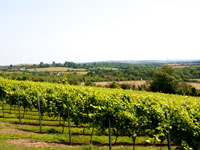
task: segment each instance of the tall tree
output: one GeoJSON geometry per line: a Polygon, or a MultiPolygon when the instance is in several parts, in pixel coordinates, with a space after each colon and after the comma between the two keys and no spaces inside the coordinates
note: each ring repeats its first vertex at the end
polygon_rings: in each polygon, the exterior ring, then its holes
{"type": "Polygon", "coordinates": [[[175,70],[175,69],[167,65],[164,65],[160,70],[155,72],[153,75],[152,81],[151,81],[150,85],[150,89],[153,91],[158,92],[169,93],[173,94],[180,93],[180,91],[182,88],[182,86],[186,86],[185,85],[182,79],[178,75],[175,70]]]}

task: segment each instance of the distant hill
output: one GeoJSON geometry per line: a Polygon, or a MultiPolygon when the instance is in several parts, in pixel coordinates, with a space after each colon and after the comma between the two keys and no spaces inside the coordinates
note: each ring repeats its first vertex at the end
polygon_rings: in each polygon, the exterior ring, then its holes
{"type": "Polygon", "coordinates": [[[90,62],[84,63],[82,64],[93,63],[122,63],[137,64],[175,64],[190,63],[196,63],[200,64],[200,59],[196,59],[198,60],[114,60],[106,61],[90,62]]]}

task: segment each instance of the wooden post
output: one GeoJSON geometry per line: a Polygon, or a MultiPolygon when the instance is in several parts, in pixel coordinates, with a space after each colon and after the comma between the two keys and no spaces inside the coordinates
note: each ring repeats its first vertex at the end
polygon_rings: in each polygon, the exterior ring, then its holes
{"type": "MultiPolygon", "coordinates": [[[[168,150],[171,150],[171,143],[170,136],[170,132],[169,130],[167,136],[168,146],[168,150]]],[[[167,121],[168,119],[168,111],[166,109],[165,113],[165,117],[167,121]]]]}
{"type": "Polygon", "coordinates": [[[2,97],[2,118],[4,118],[4,103],[3,94],[2,97]]]}
{"type": "MultiPolygon", "coordinates": [[[[70,118],[69,109],[69,105],[67,100],[67,107],[68,119],[68,123],[69,137],[69,143],[72,144],[71,131],[70,118]]],[[[69,97],[66,97],[66,101],[68,98],[69,97]]]]}
{"type": "Polygon", "coordinates": [[[17,93],[18,105],[19,118],[19,122],[21,125],[21,119],[20,106],[19,95],[19,91],[17,87],[17,93]]]}
{"type": "Polygon", "coordinates": [[[39,93],[37,92],[38,106],[39,117],[40,129],[40,135],[42,132],[42,128],[41,119],[41,115],[40,106],[39,93]]]}
{"type": "Polygon", "coordinates": [[[111,133],[111,126],[110,117],[109,120],[109,150],[112,150],[112,146],[111,133]]]}
{"type": "MultiPolygon", "coordinates": [[[[112,145],[111,132],[111,128],[110,115],[109,117],[109,121],[108,119],[109,127],[109,150],[112,150],[112,145]]],[[[109,101],[107,104],[107,105],[109,109],[109,101]]]]}

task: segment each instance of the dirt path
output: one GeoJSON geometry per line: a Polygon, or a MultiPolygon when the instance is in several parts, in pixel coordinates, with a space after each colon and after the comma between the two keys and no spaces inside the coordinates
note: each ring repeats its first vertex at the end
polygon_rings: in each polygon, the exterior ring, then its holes
{"type": "MultiPolygon", "coordinates": [[[[70,145],[61,144],[57,143],[53,143],[41,141],[30,139],[11,139],[7,140],[8,145],[9,144],[13,144],[20,147],[38,148],[55,147],[59,147],[68,148],[73,147],[73,148],[77,147],[81,147],[82,145],[77,144],[76,146],[76,144],[70,145]]],[[[137,147],[149,149],[150,148],[167,147],[167,145],[140,145],[136,144],[135,146],[137,147]]],[[[125,147],[132,147],[132,145],[114,145],[111,147],[116,148],[118,148],[122,146],[125,147]]],[[[100,147],[108,147],[108,145],[98,146],[100,145],[95,145],[93,146],[100,147]]]]}
{"type": "Polygon", "coordinates": [[[36,133],[24,131],[15,129],[1,129],[0,132],[0,134],[23,134],[27,135],[28,134],[29,135],[36,134],[36,133]]]}
{"type": "Polygon", "coordinates": [[[13,144],[15,145],[24,147],[37,148],[53,147],[74,147],[76,146],[71,146],[62,144],[52,143],[45,142],[31,139],[11,139],[7,140],[8,145],[9,144],[13,144]]]}

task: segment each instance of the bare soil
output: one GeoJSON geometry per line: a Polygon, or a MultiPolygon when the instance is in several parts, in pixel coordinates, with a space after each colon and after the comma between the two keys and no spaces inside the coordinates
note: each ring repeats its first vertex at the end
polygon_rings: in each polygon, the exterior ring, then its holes
{"type": "Polygon", "coordinates": [[[13,144],[19,146],[25,147],[38,148],[53,147],[71,147],[68,145],[53,143],[51,143],[40,141],[29,139],[11,139],[7,140],[8,145],[9,144],[13,144]]]}
{"type": "MultiPolygon", "coordinates": [[[[16,145],[20,147],[24,147],[37,148],[54,147],[80,147],[81,145],[81,144],[65,145],[66,144],[53,143],[41,141],[30,139],[11,139],[7,140],[8,145],[9,144],[13,144],[16,145]]],[[[168,146],[166,145],[153,145],[137,144],[135,145],[136,147],[149,148],[166,147],[168,146]]],[[[132,148],[132,145],[123,145],[123,147],[129,147],[131,146],[132,148]]],[[[96,146],[99,147],[106,147],[109,145],[102,145],[100,146],[96,146]]],[[[113,147],[121,147],[121,145],[113,145],[113,147]]],[[[175,147],[174,145],[171,147],[175,147]]]]}
{"type": "MultiPolygon", "coordinates": [[[[147,83],[147,81],[146,80],[142,80],[140,81],[116,81],[117,84],[124,84],[135,85],[137,87],[141,85],[143,85],[147,83]]],[[[114,81],[108,81],[106,82],[95,82],[96,85],[99,85],[104,87],[112,83],[114,81]]],[[[196,89],[200,89],[200,83],[186,82],[186,84],[190,85],[196,88],[196,89]]]]}
{"type": "Polygon", "coordinates": [[[196,88],[196,89],[200,89],[200,83],[187,82],[187,84],[192,86],[196,88]]]}
{"type": "MultiPolygon", "coordinates": [[[[140,85],[142,85],[146,84],[147,81],[143,80],[139,80],[141,81],[116,81],[117,84],[124,84],[135,85],[137,87],[140,85]]],[[[99,85],[104,87],[112,83],[114,81],[108,81],[106,82],[95,82],[96,85],[99,85]]]]}
{"type": "Polygon", "coordinates": [[[12,124],[5,122],[0,122],[0,126],[10,126],[12,124]]]}
{"type": "MultiPolygon", "coordinates": [[[[16,126],[16,123],[0,122],[0,127],[11,127],[16,126]]],[[[25,124],[20,124],[20,127],[27,128],[30,126],[25,124]]],[[[4,130],[2,129],[1,129],[0,128],[0,132],[3,132],[1,130],[4,130]]]]}
{"type": "Polygon", "coordinates": [[[31,135],[36,133],[31,132],[23,131],[15,129],[1,129],[0,132],[0,134],[26,134],[31,135]]]}

